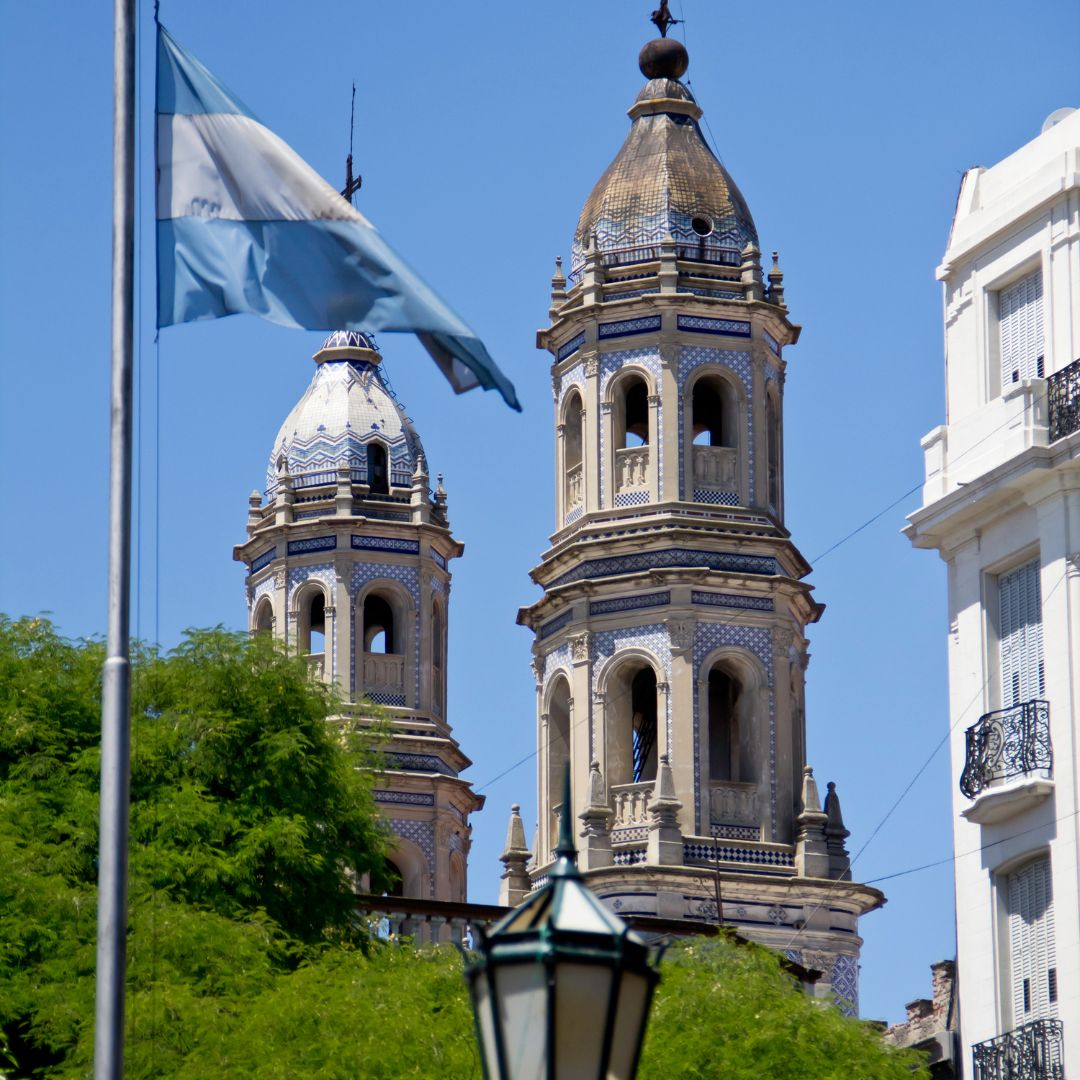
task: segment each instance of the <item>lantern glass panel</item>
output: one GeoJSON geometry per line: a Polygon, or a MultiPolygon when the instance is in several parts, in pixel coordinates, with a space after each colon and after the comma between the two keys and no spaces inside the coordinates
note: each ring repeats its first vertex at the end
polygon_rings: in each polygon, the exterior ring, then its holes
{"type": "Polygon", "coordinates": [[[639,1038],[646,1022],[649,997],[649,981],[644,975],[623,971],[621,978],[621,984],[617,1006],[608,1075],[608,1080],[627,1080],[631,1077],[639,1038]]]}
{"type": "Polygon", "coordinates": [[[555,1001],[555,1059],[557,1080],[603,1080],[600,1071],[610,998],[613,986],[613,970],[608,964],[587,964],[559,961],[556,966],[555,1001]]]}
{"type": "Polygon", "coordinates": [[[478,1026],[482,1052],[486,1068],[485,1074],[495,1080],[498,1076],[498,1060],[494,1029],[493,1005],[491,999],[486,972],[482,971],[472,980],[473,1004],[478,1026]]]}
{"type": "Polygon", "coordinates": [[[535,961],[525,963],[497,964],[495,968],[496,995],[502,1026],[507,1075],[501,1080],[545,1080],[547,1073],[548,1000],[549,996],[547,967],[542,963],[535,961]]]}

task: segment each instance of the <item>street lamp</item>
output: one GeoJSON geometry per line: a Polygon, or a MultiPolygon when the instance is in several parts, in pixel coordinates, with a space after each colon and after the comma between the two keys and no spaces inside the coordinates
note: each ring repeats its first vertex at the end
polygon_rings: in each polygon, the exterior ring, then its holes
{"type": "Polygon", "coordinates": [[[577,867],[571,828],[569,771],[566,772],[556,860],[545,884],[505,917],[479,943],[479,958],[467,971],[486,1080],[634,1080],[652,994],[659,977],[646,943],[605,907],[586,885],[577,867]]]}

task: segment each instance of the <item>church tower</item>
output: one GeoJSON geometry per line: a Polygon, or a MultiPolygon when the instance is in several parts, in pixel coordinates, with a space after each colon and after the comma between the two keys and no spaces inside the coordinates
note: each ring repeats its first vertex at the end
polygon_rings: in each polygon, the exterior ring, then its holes
{"type": "Polygon", "coordinates": [[[309,660],[313,673],[355,702],[377,704],[389,718],[392,738],[385,748],[386,769],[378,779],[374,796],[396,835],[391,858],[400,875],[402,896],[464,902],[471,815],[484,803],[458,775],[471,763],[452,736],[446,713],[447,629],[451,560],[461,555],[464,547],[451,536],[441,476],[432,495],[421,441],[391,387],[373,339],[356,331],[331,334],[315,355],[316,371],[309,387],[282,425],[270,454],[264,499],[257,490],[250,494],[246,542],[234,548],[234,557],[248,566],[247,593],[251,632],[270,632],[309,660]]]}
{"type": "Polygon", "coordinates": [[[803,698],[808,626],[823,612],[804,580],[811,569],[784,528],[783,411],[786,352],[800,336],[788,313],[778,259],[763,273],[756,228],[746,201],[698,129],[702,111],[681,78],[689,63],[684,46],[666,36],[646,44],[638,61],[646,80],[632,106],[627,140],[588,197],[574,234],[568,276],[558,264],[552,285],[549,327],[538,333],[538,346],[552,354],[555,434],[556,522],[549,548],[531,575],[544,594],[518,616],[533,631],[538,719],[538,830],[526,877],[520,818],[512,818],[502,896],[511,902],[542,880],[556,842],[564,768],[569,762],[582,868],[591,887],[619,913],[708,920],[721,920],[823,972],[821,987],[857,1009],[858,918],[885,901],[877,890],[851,883],[843,821],[832,783],[823,810],[806,756],[803,698]]]}

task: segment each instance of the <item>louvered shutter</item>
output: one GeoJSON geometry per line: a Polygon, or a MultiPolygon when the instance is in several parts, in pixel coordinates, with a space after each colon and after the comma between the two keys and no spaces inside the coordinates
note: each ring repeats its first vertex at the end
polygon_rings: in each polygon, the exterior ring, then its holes
{"type": "Polygon", "coordinates": [[[1003,392],[1012,384],[1027,378],[1042,377],[1044,373],[1043,316],[1043,292],[1041,271],[1036,271],[998,293],[1001,367],[1001,384],[1003,392]]]}
{"type": "Polygon", "coordinates": [[[1053,902],[1049,859],[1044,857],[1027,864],[1007,878],[1007,906],[1013,1021],[1013,1026],[1018,1027],[1033,1020],[1057,1017],[1056,970],[1053,902]]]}
{"type": "Polygon", "coordinates": [[[1044,697],[1045,691],[1039,561],[1037,559],[999,577],[999,614],[1001,697],[1003,708],[1044,697]]]}

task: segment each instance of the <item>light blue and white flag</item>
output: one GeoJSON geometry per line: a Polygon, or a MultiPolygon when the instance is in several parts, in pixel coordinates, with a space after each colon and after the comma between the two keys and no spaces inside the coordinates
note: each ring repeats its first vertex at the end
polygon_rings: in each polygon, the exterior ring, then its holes
{"type": "Polygon", "coordinates": [[[283,325],[307,329],[415,332],[456,391],[496,388],[511,407],[520,409],[514,390],[471,329],[391,250],[374,226],[246,108],[216,77],[179,45],[159,23],[157,71],[157,201],[158,327],[248,312],[283,325]]]}

